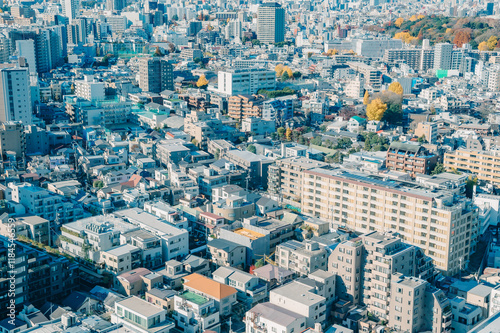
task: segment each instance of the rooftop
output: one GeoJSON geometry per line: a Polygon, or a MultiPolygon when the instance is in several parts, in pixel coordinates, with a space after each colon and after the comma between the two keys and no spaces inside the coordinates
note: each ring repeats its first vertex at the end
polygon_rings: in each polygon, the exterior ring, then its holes
{"type": "Polygon", "coordinates": [[[136,296],[132,296],[116,303],[116,304],[124,307],[143,316],[147,317],[151,317],[162,313],[166,310],[161,309],[142,299],[136,296]]]}
{"type": "Polygon", "coordinates": [[[186,300],[199,305],[202,305],[208,302],[209,301],[208,298],[206,298],[200,295],[194,293],[190,291],[184,291],[184,292],[178,295],[180,297],[186,300]]]}
{"type": "Polygon", "coordinates": [[[239,235],[244,236],[252,240],[255,240],[264,237],[265,235],[245,228],[238,228],[240,229],[235,229],[233,232],[239,235]]]}

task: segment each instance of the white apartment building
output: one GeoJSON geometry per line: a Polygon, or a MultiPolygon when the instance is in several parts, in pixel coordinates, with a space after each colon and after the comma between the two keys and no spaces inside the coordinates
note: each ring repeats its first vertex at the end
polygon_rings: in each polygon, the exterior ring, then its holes
{"type": "Polygon", "coordinates": [[[434,46],[434,70],[448,70],[452,69],[452,60],[453,44],[447,43],[439,43],[434,46]]]}
{"type": "Polygon", "coordinates": [[[310,286],[305,285],[298,282],[293,282],[272,290],[271,290],[269,295],[270,303],[294,312],[305,317],[307,327],[314,327],[315,323],[324,324],[326,319],[326,298],[315,293],[310,286]]]}
{"type": "Polygon", "coordinates": [[[221,267],[212,273],[214,281],[231,286],[237,290],[237,300],[248,306],[254,305],[264,300],[267,296],[267,284],[254,275],[248,273],[232,267],[221,267]]]}
{"type": "Polygon", "coordinates": [[[203,332],[207,330],[213,330],[218,328],[220,323],[219,313],[215,305],[215,301],[206,297],[194,293],[190,291],[186,291],[174,296],[174,313],[173,317],[176,321],[177,325],[186,333],[194,333],[203,332]]]}
{"type": "Polygon", "coordinates": [[[90,101],[97,100],[101,100],[105,98],[105,82],[100,82],[95,79],[93,75],[84,75],[84,80],[75,80],[75,94],[79,97],[90,101]]]}
{"type": "Polygon", "coordinates": [[[25,208],[27,213],[39,216],[50,221],[55,221],[58,223],[62,223],[74,221],[83,218],[84,214],[83,209],[80,205],[69,201],[64,197],[28,183],[16,184],[11,183],[7,186],[12,190],[12,201],[22,204],[25,208]]]}
{"type": "Polygon", "coordinates": [[[124,221],[121,219],[110,216],[101,215],[83,219],[70,223],[68,223],[61,227],[61,243],[60,248],[65,252],[73,256],[91,260],[94,262],[99,262],[101,257],[101,251],[106,251],[116,247],[120,246],[120,235],[124,233],[130,232],[135,230],[139,230],[139,227],[124,221]]]}
{"type": "Polygon", "coordinates": [[[290,310],[274,304],[266,302],[258,304],[246,313],[244,320],[246,328],[245,333],[265,333],[269,332],[292,333],[302,332],[307,328],[306,323],[306,317],[290,310]]]}
{"type": "Polygon", "coordinates": [[[24,125],[28,125],[32,124],[32,111],[29,74],[28,68],[5,68],[0,70],[0,121],[4,122],[11,121],[21,121],[24,125]]]}
{"type": "Polygon", "coordinates": [[[401,183],[385,181],[377,177],[355,172],[348,172],[337,168],[323,169],[317,168],[302,171],[302,190],[300,196],[301,210],[303,214],[314,216],[330,221],[333,227],[340,225],[364,233],[375,231],[384,232],[390,230],[397,231],[404,242],[422,248],[427,256],[432,257],[435,267],[448,274],[455,274],[467,263],[470,253],[474,251],[478,236],[478,210],[471,201],[444,190],[431,191],[414,183],[401,183]]]}
{"type": "Polygon", "coordinates": [[[238,95],[242,94],[247,95],[255,94],[259,89],[274,90],[276,86],[276,71],[257,68],[250,68],[248,69],[234,69],[218,72],[218,92],[227,96],[238,95]]]}
{"type": "Polygon", "coordinates": [[[134,331],[145,333],[153,332],[158,333],[169,333],[175,326],[175,324],[167,318],[168,311],[152,304],[136,296],[132,296],[130,297],[115,303],[115,310],[111,317],[111,322],[114,324],[121,324],[126,328],[132,329],[134,331]]]}
{"type": "Polygon", "coordinates": [[[278,266],[295,272],[299,275],[307,275],[319,269],[323,270],[327,269],[328,256],[326,250],[316,242],[301,242],[293,240],[277,245],[275,255],[278,266]]]}
{"type": "Polygon", "coordinates": [[[157,217],[138,208],[132,208],[113,212],[114,215],[123,219],[128,222],[147,230],[161,238],[163,260],[166,261],[173,259],[181,258],[189,254],[189,248],[188,231],[184,229],[179,229],[158,218],[157,217]]]}

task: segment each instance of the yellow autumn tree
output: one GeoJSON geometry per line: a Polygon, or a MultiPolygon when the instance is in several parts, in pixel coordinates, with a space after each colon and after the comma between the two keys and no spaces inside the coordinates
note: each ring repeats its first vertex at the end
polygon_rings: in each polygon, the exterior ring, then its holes
{"type": "Polygon", "coordinates": [[[393,82],[389,85],[388,90],[397,94],[402,95],[403,95],[404,91],[402,86],[399,82],[395,81],[396,82],[393,82]]]}
{"type": "Polygon", "coordinates": [[[370,97],[370,96],[368,92],[369,91],[365,91],[364,97],[363,99],[363,103],[364,105],[368,105],[370,97]]]}
{"type": "Polygon", "coordinates": [[[292,131],[289,127],[288,129],[287,127],[285,135],[286,136],[286,140],[290,141],[292,136],[292,131]]]}
{"type": "Polygon", "coordinates": [[[369,120],[375,120],[380,121],[383,117],[384,114],[387,109],[387,104],[383,103],[381,99],[379,98],[375,98],[377,99],[372,100],[370,104],[368,105],[367,106],[366,110],[366,114],[369,120]]]}
{"type": "Polygon", "coordinates": [[[201,75],[198,80],[196,84],[198,88],[200,88],[208,85],[209,83],[210,82],[206,79],[205,75],[201,75]]]}
{"type": "Polygon", "coordinates": [[[413,37],[409,32],[398,32],[400,33],[396,33],[394,37],[396,39],[400,39],[407,44],[409,44],[418,39],[417,37],[413,37]]]}
{"type": "Polygon", "coordinates": [[[275,68],[276,76],[279,77],[283,74],[284,68],[285,67],[281,64],[279,64],[275,66],[275,68]]]}
{"type": "Polygon", "coordinates": [[[338,50],[336,49],[330,49],[327,51],[327,55],[330,56],[336,55],[338,54],[338,50]]]}
{"type": "Polygon", "coordinates": [[[293,78],[293,73],[291,69],[287,66],[286,65],[283,69],[283,72],[286,72],[289,78],[293,78]]]}
{"type": "Polygon", "coordinates": [[[418,20],[417,16],[416,15],[412,15],[409,20],[412,22],[414,22],[418,20]]]}
{"type": "Polygon", "coordinates": [[[478,46],[478,50],[481,51],[488,51],[489,49],[487,42],[483,42],[485,41],[481,42],[478,46]]]}
{"type": "Polygon", "coordinates": [[[425,18],[425,16],[421,14],[417,16],[417,19],[420,20],[425,18]]]}
{"type": "Polygon", "coordinates": [[[498,42],[498,38],[496,36],[492,36],[488,39],[487,44],[487,45],[490,51],[493,51],[495,49],[498,42]]]}
{"type": "Polygon", "coordinates": [[[402,17],[398,17],[400,18],[396,19],[395,24],[397,27],[402,27],[400,26],[404,23],[404,19],[402,17]]]}

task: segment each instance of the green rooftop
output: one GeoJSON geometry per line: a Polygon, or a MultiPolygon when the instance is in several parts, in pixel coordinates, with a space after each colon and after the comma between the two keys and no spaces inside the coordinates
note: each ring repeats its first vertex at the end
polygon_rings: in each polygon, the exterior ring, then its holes
{"type": "Polygon", "coordinates": [[[186,291],[182,293],[178,296],[186,300],[194,303],[200,305],[202,305],[208,302],[208,298],[198,295],[190,291],[186,291]]]}

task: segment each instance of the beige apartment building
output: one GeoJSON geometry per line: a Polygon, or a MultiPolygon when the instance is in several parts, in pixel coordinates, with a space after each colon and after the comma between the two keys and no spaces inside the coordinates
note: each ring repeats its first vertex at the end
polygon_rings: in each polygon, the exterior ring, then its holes
{"type": "Polygon", "coordinates": [[[302,171],[311,169],[325,167],[327,163],[312,160],[305,157],[291,157],[277,160],[275,165],[269,167],[268,172],[268,189],[269,193],[280,196],[284,205],[296,210],[300,208],[300,204],[302,192],[302,179],[303,175],[302,171]]]}
{"type": "Polygon", "coordinates": [[[333,227],[343,226],[358,232],[366,233],[374,231],[382,232],[395,231],[403,241],[423,249],[426,255],[431,257],[436,268],[451,276],[458,273],[461,267],[466,268],[470,253],[475,251],[478,234],[478,210],[470,200],[456,196],[452,193],[444,190],[429,190],[413,183],[401,183],[393,181],[384,181],[381,177],[347,171],[337,168],[303,170],[300,203],[302,213],[330,221],[333,227]]]}
{"type": "Polygon", "coordinates": [[[337,274],[336,289],[336,296],[343,300],[349,301],[354,305],[358,305],[362,297],[361,293],[362,291],[361,283],[362,276],[363,254],[363,243],[361,238],[356,238],[350,240],[344,241],[337,245],[330,255],[328,263],[328,272],[337,274]]]}
{"type": "Polygon", "coordinates": [[[496,187],[500,186],[500,151],[484,151],[464,149],[458,149],[453,152],[445,153],[444,158],[444,167],[449,170],[457,169],[455,170],[476,174],[478,179],[484,181],[488,182],[496,187]]]}
{"type": "Polygon", "coordinates": [[[450,302],[443,292],[430,285],[427,281],[414,277],[409,277],[398,273],[392,276],[393,282],[391,286],[391,299],[389,311],[388,326],[389,327],[399,332],[409,332],[414,333],[426,331],[436,333],[440,333],[451,332],[452,315],[450,302]]]}
{"type": "Polygon", "coordinates": [[[391,291],[393,280],[393,274],[400,273],[409,276],[420,276],[427,279],[432,273],[433,267],[429,259],[428,261],[418,248],[404,243],[399,239],[390,234],[385,234],[373,232],[368,234],[361,236],[365,250],[364,280],[363,285],[364,289],[363,298],[368,310],[376,316],[387,321],[394,294],[391,291]]]}
{"type": "Polygon", "coordinates": [[[276,262],[278,266],[295,272],[299,276],[304,276],[314,272],[319,269],[326,270],[328,259],[327,251],[316,242],[309,241],[305,242],[301,242],[294,240],[290,240],[277,246],[275,252],[276,262]]]}

